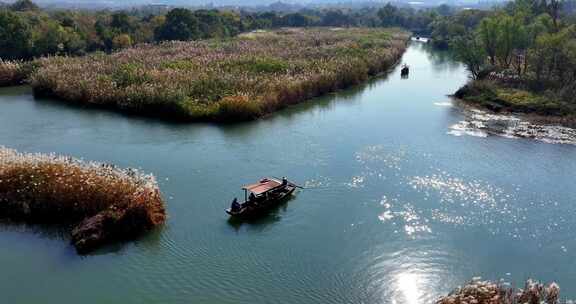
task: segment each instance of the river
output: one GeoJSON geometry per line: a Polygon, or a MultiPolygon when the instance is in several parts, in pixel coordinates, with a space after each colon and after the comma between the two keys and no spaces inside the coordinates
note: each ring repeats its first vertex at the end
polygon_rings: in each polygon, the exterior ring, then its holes
{"type": "Polygon", "coordinates": [[[3,223],[0,227],[0,293],[4,303],[358,303],[427,303],[476,276],[491,279],[501,279],[519,284],[529,277],[560,282],[563,297],[576,297],[576,241],[575,198],[576,146],[494,136],[456,136],[452,128],[466,116],[446,97],[467,81],[467,71],[446,54],[413,42],[402,59],[412,67],[409,79],[401,79],[398,66],[391,74],[358,87],[292,107],[259,121],[230,125],[168,123],[105,111],[73,107],[47,100],[34,100],[28,87],[0,89],[0,144],[26,152],[53,152],[155,172],[168,205],[169,219],[165,227],[132,243],[114,245],[88,256],[77,256],[66,234],[41,227],[3,223]],[[239,186],[269,175],[289,177],[307,187],[285,206],[260,221],[238,225],[229,224],[224,211],[234,196],[243,196],[239,186]]]}

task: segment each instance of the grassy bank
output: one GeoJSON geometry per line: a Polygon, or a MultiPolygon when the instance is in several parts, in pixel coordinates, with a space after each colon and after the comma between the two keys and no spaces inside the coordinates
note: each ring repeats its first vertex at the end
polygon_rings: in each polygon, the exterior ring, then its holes
{"type": "Polygon", "coordinates": [[[546,285],[530,280],[527,281],[522,289],[509,287],[503,284],[486,281],[475,280],[462,287],[457,289],[449,295],[438,300],[435,304],[472,304],[513,304],[517,303],[536,304],[558,304],[560,288],[556,283],[546,285]]]}
{"type": "Polygon", "coordinates": [[[557,123],[572,126],[576,125],[576,103],[566,99],[550,91],[535,91],[523,86],[513,85],[508,85],[490,80],[474,80],[458,90],[455,94],[456,97],[471,105],[497,112],[510,113],[521,113],[534,120],[547,123],[557,123]]]}
{"type": "Polygon", "coordinates": [[[111,165],[82,161],[68,157],[52,155],[19,153],[13,150],[0,147],[0,217],[33,223],[46,223],[73,224],[72,243],[80,253],[86,253],[108,242],[133,238],[144,232],[162,224],[166,218],[164,204],[154,177],[131,169],[122,170],[111,165]]]}
{"type": "Polygon", "coordinates": [[[371,76],[387,70],[399,59],[406,47],[408,34],[398,29],[332,28],[311,28],[254,32],[223,40],[208,40],[192,42],[171,42],[158,45],[143,45],[109,55],[97,54],[84,57],[58,57],[42,59],[39,64],[40,68],[29,77],[36,94],[51,96],[74,103],[111,107],[132,112],[192,120],[217,120],[224,121],[254,119],[288,105],[298,103],[313,97],[361,83],[371,76]]]}

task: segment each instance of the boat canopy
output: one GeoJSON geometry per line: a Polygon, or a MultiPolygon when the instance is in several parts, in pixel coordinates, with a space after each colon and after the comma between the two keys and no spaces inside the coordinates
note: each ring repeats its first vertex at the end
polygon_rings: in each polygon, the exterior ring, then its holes
{"type": "Polygon", "coordinates": [[[249,191],[257,195],[259,195],[267,192],[282,185],[282,183],[281,182],[274,179],[263,179],[258,183],[250,185],[246,185],[241,189],[249,191]]]}

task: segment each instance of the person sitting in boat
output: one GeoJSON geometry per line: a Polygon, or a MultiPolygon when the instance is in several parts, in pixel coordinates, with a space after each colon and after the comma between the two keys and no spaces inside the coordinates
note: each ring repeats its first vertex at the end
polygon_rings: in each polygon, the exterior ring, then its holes
{"type": "Polygon", "coordinates": [[[231,205],[231,210],[233,211],[237,211],[241,209],[241,205],[238,202],[237,198],[234,198],[234,199],[231,205]]]}
{"type": "Polygon", "coordinates": [[[256,202],[256,197],[254,193],[251,193],[249,196],[249,202],[256,202]]]}

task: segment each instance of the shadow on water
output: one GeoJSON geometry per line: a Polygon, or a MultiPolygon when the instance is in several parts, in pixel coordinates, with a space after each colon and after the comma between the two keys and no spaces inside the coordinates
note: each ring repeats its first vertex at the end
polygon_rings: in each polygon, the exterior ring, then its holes
{"type": "Polygon", "coordinates": [[[46,239],[64,241],[69,240],[70,232],[73,226],[72,224],[63,224],[41,223],[32,223],[24,221],[15,221],[1,217],[0,222],[0,227],[2,231],[8,231],[22,233],[31,233],[46,239]]]}
{"type": "MultiPolygon", "coordinates": [[[[443,50],[433,46],[430,44],[426,44],[418,43],[420,50],[424,51],[428,58],[432,64],[430,65],[433,71],[437,73],[449,71],[450,72],[456,72],[460,67],[460,63],[456,58],[454,53],[448,50],[443,50]]],[[[414,43],[411,44],[414,45],[414,43]]]]}
{"type": "Polygon", "coordinates": [[[137,237],[136,239],[128,241],[117,240],[110,243],[92,252],[82,255],[86,257],[106,255],[112,253],[118,254],[123,252],[124,250],[133,245],[140,247],[144,247],[147,249],[156,249],[160,250],[163,246],[160,246],[164,227],[159,227],[137,237]]]}
{"type": "MultiPolygon", "coordinates": [[[[168,117],[158,116],[152,113],[138,113],[130,111],[125,111],[109,106],[90,105],[82,103],[76,103],[59,100],[60,99],[49,97],[39,97],[35,96],[33,99],[38,109],[45,110],[64,110],[72,112],[81,118],[91,117],[95,116],[102,117],[109,117],[113,118],[120,117],[129,119],[135,122],[164,124],[165,125],[178,127],[193,124],[201,124],[204,122],[195,122],[179,119],[172,119],[168,117]]],[[[30,94],[32,94],[32,92],[29,88],[30,94]]]]}
{"type": "Polygon", "coordinates": [[[0,96],[4,98],[7,97],[13,97],[25,95],[32,94],[31,88],[28,86],[14,86],[10,87],[0,87],[0,96]]]}
{"type": "Polygon", "coordinates": [[[395,75],[396,70],[399,65],[399,61],[385,72],[371,78],[363,83],[356,85],[321,96],[312,98],[300,103],[288,106],[278,111],[265,116],[261,119],[254,121],[242,122],[234,124],[226,124],[217,126],[225,135],[234,136],[244,136],[255,130],[260,130],[261,126],[260,123],[266,123],[278,120],[289,121],[294,121],[299,118],[304,114],[313,113],[315,109],[320,112],[328,112],[332,111],[338,106],[343,104],[354,105],[362,102],[360,96],[368,90],[376,87],[395,75]]]}
{"type": "MultiPolygon", "coordinates": [[[[64,242],[70,244],[66,248],[66,255],[76,255],[74,247],[71,244],[71,232],[75,225],[72,223],[61,224],[55,223],[35,223],[24,221],[14,221],[3,217],[0,221],[0,231],[32,234],[44,239],[64,242]]],[[[130,241],[114,241],[90,253],[81,256],[94,256],[105,255],[111,253],[119,253],[133,242],[140,246],[151,248],[160,248],[161,234],[164,228],[160,227],[148,233],[139,236],[135,239],[130,241]]]]}

